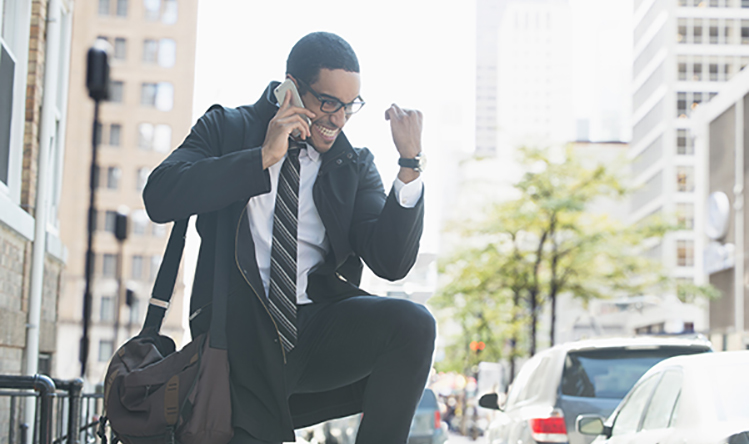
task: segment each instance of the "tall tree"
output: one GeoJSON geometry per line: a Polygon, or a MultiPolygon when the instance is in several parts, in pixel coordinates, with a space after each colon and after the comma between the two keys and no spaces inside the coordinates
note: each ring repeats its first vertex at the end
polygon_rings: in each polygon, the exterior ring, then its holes
{"type": "MultiPolygon", "coordinates": [[[[557,299],[561,293],[585,300],[633,295],[662,290],[667,281],[657,264],[642,254],[646,239],[662,237],[671,227],[654,217],[635,225],[627,225],[604,214],[591,211],[592,203],[605,199],[620,199],[628,191],[617,177],[602,165],[586,166],[569,148],[552,156],[548,150],[521,149],[522,160],[528,171],[516,186],[518,198],[489,205],[479,221],[457,224],[464,246],[452,256],[441,261],[442,276],[447,283],[429,303],[436,308],[450,312],[450,317],[466,328],[461,344],[467,350],[468,338],[480,336],[475,314],[481,310],[490,330],[496,334],[485,350],[485,358],[503,356],[500,349],[509,348],[504,354],[513,365],[515,357],[535,354],[537,347],[538,316],[548,302],[551,308],[550,344],[555,342],[557,299]]],[[[458,357],[447,354],[446,363],[458,357]]]]}

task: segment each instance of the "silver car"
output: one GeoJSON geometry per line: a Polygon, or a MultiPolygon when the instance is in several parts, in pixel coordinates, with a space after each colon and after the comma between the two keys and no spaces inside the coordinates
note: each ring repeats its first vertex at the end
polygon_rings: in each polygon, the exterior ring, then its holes
{"type": "Polygon", "coordinates": [[[661,362],[646,373],[637,383],[604,425],[602,417],[597,415],[580,415],[577,420],[578,430],[591,435],[601,435],[593,443],[610,444],[634,443],[643,444],[697,444],[749,444],[749,401],[749,351],[740,351],[676,357],[661,362]]]}
{"type": "Polygon", "coordinates": [[[575,428],[575,420],[579,414],[591,413],[606,417],[615,409],[621,400],[644,373],[654,365],[664,359],[679,355],[702,353],[712,351],[710,343],[703,338],[653,337],[595,339],[562,344],[540,352],[523,365],[510,389],[505,404],[500,408],[497,403],[497,394],[485,394],[478,403],[483,407],[502,411],[490,425],[487,433],[489,444],[516,444],[555,443],[588,444],[595,438],[578,433],[575,428]]]}

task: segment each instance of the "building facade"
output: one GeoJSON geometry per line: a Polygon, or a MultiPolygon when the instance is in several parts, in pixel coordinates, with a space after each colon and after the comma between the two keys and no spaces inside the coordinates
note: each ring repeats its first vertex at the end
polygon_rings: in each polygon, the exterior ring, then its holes
{"type": "MultiPolygon", "coordinates": [[[[56,331],[58,300],[66,253],[59,236],[59,204],[67,94],[73,1],[68,0],[0,0],[0,135],[0,374],[15,375],[51,374],[53,365],[60,357],[56,347],[56,331]]],[[[17,403],[15,416],[25,415],[26,420],[33,419],[33,404],[17,403]]],[[[0,424],[9,424],[9,405],[5,402],[0,408],[0,424]]]]}
{"type": "MultiPolygon", "coordinates": [[[[70,253],[61,298],[59,318],[58,349],[67,357],[57,361],[56,376],[66,378],[79,373],[78,354],[85,284],[84,275],[87,240],[87,225],[93,106],[85,87],[85,53],[97,39],[106,39],[111,45],[110,99],[101,105],[100,115],[94,249],[95,257],[92,290],[92,314],[87,374],[91,382],[100,382],[110,357],[120,344],[139,331],[146,312],[151,290],[171,227],[150,222],[144,210],[141,193],[150,172],[188,133],[191,123],[197,17],[197,0],[98,0],[77,5],[74,18],[75,32],[72,45],[72,60],[77,61],[71,69],[69,114],[77,117],[68,124],[61,215],[61,236],[70,253]],[[128,214],[129,235],[122,244],[115,238],[114,231],[118,211],[128,214]]],[[[183,286],[179,280],[162,330],[180,344],[184,333],[183,286]]]]}
{"type": "Polygon", "coordinates": [[[632,198],[630,220],[634,222],[653,214],[675,215],[683,228],[668,236],[650,252],[653,257],[660,258],[678,281],[702,284],[705,280],[702,259],[705,244],[695,230],[696,200],[706,185],[699,180],[697,159],[695,155],[693,114],[703,104],[709,101],[726,88],[727,83],[749,63],[749,2],[740,0],[634,0],[633,98],[632,137],[630,153],[634,183],[639,188],[632,198]]]}
{"type": "Polygon", "coordinates": [[[696,196],[696,212],[701,216],[696,219],[697,235],[705,245],[704,252],[704,270],[709,282],[721,292],[720,298],[709,301],[709,315],[712,341],[716,349],[737,350],[749,348],[749,301],[747,297],[749,286],[749,271],[745,254],[749,237],[749,227],[745,213],[748,202],[745,190],[749,183],[749,139],[746,132],[749,127],[749,70],[744,70],[735,76],[718,96],[695,115],[694,127],[698,177],[702,178],[707,185],[696,196]]]}

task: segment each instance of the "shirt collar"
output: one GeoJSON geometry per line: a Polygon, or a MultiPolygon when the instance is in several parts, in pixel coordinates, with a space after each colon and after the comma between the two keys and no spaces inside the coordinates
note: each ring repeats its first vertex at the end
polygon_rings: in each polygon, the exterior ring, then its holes
{"type": "Polygon", "coordinates": [[[320,161],[321,154],[313,147],[309,143],[305,142],[306,148],[300,151],[300,158],[307,156],[311,161],[316,162],[320,161]]]}

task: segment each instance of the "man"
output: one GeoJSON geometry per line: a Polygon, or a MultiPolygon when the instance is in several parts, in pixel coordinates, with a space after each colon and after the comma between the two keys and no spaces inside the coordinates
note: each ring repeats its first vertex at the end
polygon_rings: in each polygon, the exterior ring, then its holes
{"type": "Polygon", "coordinates": [[[334,34],[320,32],[307,35],[294,46],[287,60],[287,76],[297,86],[305,108],[292,106],[290,93],[279,104],[272,93],[279,82],[272,82],[255,104],[231,110],[214,105],[196,124],[186,139],[150,176],[143,196],[149,216],[160,224],[198,214],[197,229],[202,238],[191,301],[191,329],[194,336],[209,329],[212,294],[228,294],[226,326],[232,396],[233,444],[294,442],[293,429],[363,411],[357,444],[405,444],[410,424],[430,370],[435,337],[435,321],[423,306],[404,300],[372,296],[358,288],[363,261],[378,275],[389,280],[403,279],[415,262],[423,226],[423,187],[420,176],[422,113],[392,105],[386,112],[402,166],[392,190],[386,196],[370,150],[353,148],[341,131],[348,119],[362,106],[358,60],[348,43],[334,34]],[[239,114],[241,125],[228,118],[239,114]]]}

